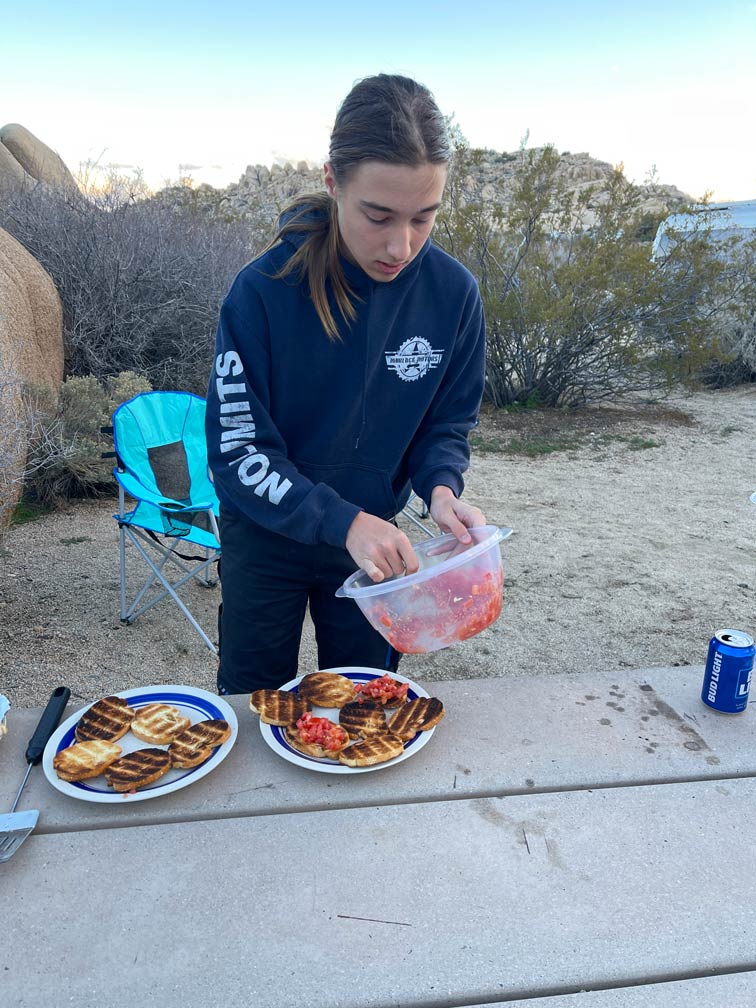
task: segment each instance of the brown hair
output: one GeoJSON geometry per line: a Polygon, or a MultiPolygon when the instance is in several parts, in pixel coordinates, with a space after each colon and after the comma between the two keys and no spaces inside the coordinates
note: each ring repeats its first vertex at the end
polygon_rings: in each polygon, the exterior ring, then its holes
{"type": "MultiPolygon", "coordinates": [[[[329,160],[336,183],[342,187],[363,161],[379,161],[390,164],[416,167],[426,164],[449,164],[451,149],[445,121],[430,91],[410,78],[396,75],[379,74],[359,81],[340,105],[330,139],[329,160]]],[[[352,301],[355,296],[344,275],[339,256],[339,234],[336,202],[327,192],[300,195],[286,207],[287,218],[270,245],[275,244],[294,232],[308,235],[277,276],[282,277],[295,272],[306,281],[318,315],[329,338],[338,339],[338,328],[328,301],[327,280],[331,283],[334,299],[343,318],[351,322],[356,314],[352,301]]]]}

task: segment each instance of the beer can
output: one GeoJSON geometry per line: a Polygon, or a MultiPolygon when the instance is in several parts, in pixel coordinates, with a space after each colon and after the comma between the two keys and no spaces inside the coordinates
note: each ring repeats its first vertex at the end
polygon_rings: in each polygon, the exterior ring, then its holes
{"type": "Polygon", "coordinates": [[[755,654],[754,639],[748,634],[742,631],[731,629],[718,630],[709,643],[707,660],[705,669],[701,699],[706,705],[720,712],[732,714],[744,711],[748,703],[748,695],[755,654]]]}

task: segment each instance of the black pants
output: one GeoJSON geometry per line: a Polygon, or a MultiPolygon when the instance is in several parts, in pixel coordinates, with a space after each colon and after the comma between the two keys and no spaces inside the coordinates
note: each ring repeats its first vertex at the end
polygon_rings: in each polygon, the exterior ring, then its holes
{"type": "Polygon", "coordinates": [[[328,546],[308,546],[268,531],[222,506],[220,516],[222,603],[219,612],[219,692],[228,694],[247,693],[260,688],[276,688],[310,670],[297,668],[302,626],[308,602],[316,634],[319,669],[353,666],[395,670],[400,656],[370,625],[353,600],[335,598],[335,591],[357,567],[346,550],[328,546]]]}

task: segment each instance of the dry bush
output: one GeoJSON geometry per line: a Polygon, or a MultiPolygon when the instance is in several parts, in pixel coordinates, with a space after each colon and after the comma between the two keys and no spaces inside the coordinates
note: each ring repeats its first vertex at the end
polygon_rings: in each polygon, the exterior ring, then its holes
{"type": "Polygon", "coordinates": [[[15,236],[51,275],[63,303],[67,375],[91,375],[102,382],[125,369],[145,375],[156,388],[188,390],[204,394],[209,373],[219,305],[236,272],[245,264],[261,241],[246,225],[219,220],[186,206],[177,208],[144,199],[143,187],[116,177],[104,190],[86,195],[40,187],[10,195],[0,208],[0,225],[15,236]]]}

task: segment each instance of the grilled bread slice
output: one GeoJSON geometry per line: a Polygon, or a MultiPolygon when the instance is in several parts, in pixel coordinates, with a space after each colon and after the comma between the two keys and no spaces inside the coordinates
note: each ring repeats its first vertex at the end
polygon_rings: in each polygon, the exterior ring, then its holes
{"type": "Polygon", "coordinates": [[[171,767],[171,758],[166,750],[155,748],[146,748],[131,752],[119,758],[106,769],[105,776],[107,782],[116,792],[125,792],[139,789],[153,783],[165,774],[171,767]]]}
{"type": "Polygon", "coordinates": [[[214,749],[226,741],[231,735],[230,725],[224,720],[211,719],[199,722],[184,730],[171,741],[168,751],[173,766],[183,768],[193,767],[202,763],[212,755],[214,749]]]}
{"type": "Polygon", "coordinates": [[[346,703],[356,700],[355,688],[351,680],[337,673],[323,672],[315,672],[305,676],[299,684],[299,696],[309,704],[326,708],[342,708],[346,703]]]}
{"type": "Polygon", "coordinates": [[[339,712],[339,724],[343,726],[353,739],[378,733],[384,733],[387,729],[386,718],[383,707],[379,703],[372,701],[359,702],[353,701],[341,708],[339,712]]]}
{"type": "Polygon", "coordinates": [[[75,729],[75,736],[78,742],[100,739],[108,741],[116,741],[127,733],[136,713],[128,704],[127,700],[114,696],[108,696],[97,701],[82,715],[75,729]]]}
{"type": "Polygon", "coordinates": [[[363,683],[357,683],[355,688],[358,702],[368,701],[380,703],[386,709],[398,707],[406,702],[409,687],[408,683],[397,680],[387,673],[363,683]]]}
{"type": "Polygon", "coordinates": [[[181,732],[191,725],[191,719],[185,716],[174,706],[162,703],[153,703],[137,709],[135,717],[131,724],[131,732],[139,739],[154,745],[167,745],[181,732]]]}
{"type": "Polygon", "coordinates": [[[307,702],[296,694],[283,690],[261,689],[252,692],[249,702],[250,709],[253,713],[258,714],[263,722],[269,724],[283,726],[296,722],[308,709],[307,702]]]}
{"type": "Polygon", "coordinates": [[[427,731],[434,727],[440,721],[444,714],[443,704],[439,699],[435,698],[418,697],[403,704],[390,718],[388,722],[388,730],[405,740],[409,740],[419,731],[427,731]]]}
{"type": "Polygon", "coordinates": [[[401,754],[404,748],[404,743],[399,736],[389,733],[375,734],[354,743],[342,751],[338,756],[339,762],[350,767],[360,767],[369,766],[385,762],[401,754]]]}
{"type": "Polygon", "coordinates": [[[297,724],[286,726],[286,737],[293,748],[307,755],[317,758],[323,759],[338,760],[340,751],[351,742],[347,730],[326,718],[304,715],[297,724]]]}
{"type": "Polygon", "coordinates": [[[60,779],[70,782],[76,782],[98,776],[117,759],[121,756],[122,748],[114,743],[100,739],[95,739],[74,744],[58,752],[53,758],[53,767],[60,779]]]}

